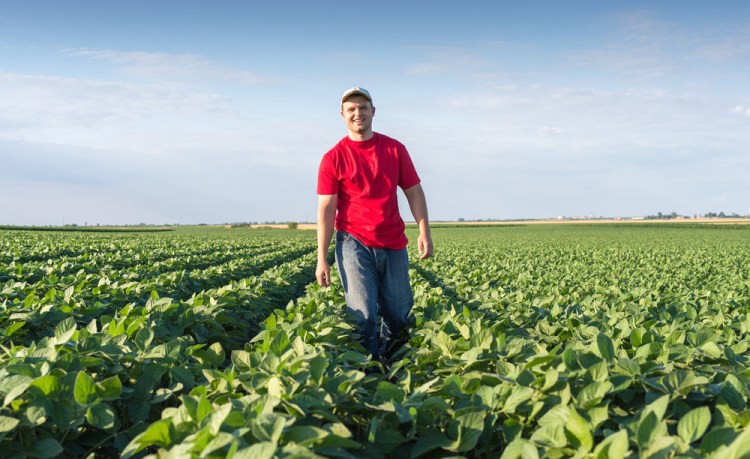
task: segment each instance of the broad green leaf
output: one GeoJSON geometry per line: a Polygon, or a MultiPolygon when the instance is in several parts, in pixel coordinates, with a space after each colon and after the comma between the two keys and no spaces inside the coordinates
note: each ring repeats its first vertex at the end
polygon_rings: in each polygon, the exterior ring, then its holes
{"type": "MultiPolygon", "coordinates": [[[[405,438],[399,431],[389,428],[384,429],[379,429],[376,433],[374,443],[380,447],[385,453],[391,453],[405,442],[405,438]]],[[[346,441],[351,442],[351,439],[346,441]]]]}
{"type": "Polygon", "coordinates": [[[731,443],[725,452],[722,452],[722,456],[729,458],[744,459],[750,458],[750,429],[746,429],[739,434],[731,443]]]}
{"type": "Polygon", "coordinates": [[[652,410],[639,423],[636,435],[636,440],[641,450],[645,450],[656,435],[658,426],[660,421],[652,410]]]}
{"type": "Polygon", "coordinates": [[[72,296],[74,292],[74,287],[75,286],[71,285],[64,291],[64,302],[65,304],[69,304],[72,296]]]}
{"type": "Polygon", "coordinates": [[[2,415],[0,415],[0,433],[10,432],[17,427],[20,421],[14,418],[2,415]]]}
{"type": "Polygon", "coordinates": [[[175,437],[173,424],[171,419],[161,419],[151,424],[143,433],[136,437],[133,441],[139,444],[139,451],[146,447],[153,446],[167,447],[172,445],[175,437]]]}
{"type": "Polygon", "coordinates": [[[455,451],[458,452],[469,451],[474,449],[478,440],[482,433],[484,428],[484,423],[487,411],[470,408],[468,409],[455,412],[454,422],[458,422],[458,427],[461,433],[460,437],[460,441],[455,451]]]}
{"type": "Polygon", "coordinates": [[[54,334],[56,340],[56,344],[60,345],[65,343],[70,340],[77,328],[76,320],[72,317],[68,317],[63,320],[55,327],[54,334]]]}
{"type": "Polygon", "coordinates": [[[240,350],[234,350],[231,355],[231,360],[233,364],[237,367],[237,370],[241,372],[250,370],[251,366],[250,354],[246,351],[240,350]]]}
{"type": "Polygon", "coordinates": [[[721,389],[721,394],[722,398],[726,401],[730,408],[736,411],[740,411],[746,408],[746,398],[742,394],[741,390],[736,389],[734,385],[730,384],[724,383],[721,389]]]}
{"type": "Polygon", "coordinates": [[[592,407],[600,403],[605,396],[612,390],[612,384],[608,381],[606,382],[593,382],[581,390],[577,397],[578,401],[583,407],[588,408],[592,407]]]}
{"type": "Polygon", "coordinates": [[[454,442],[442,433],[431,430],[424,434],[418,437],[417,441],[411,451],[412,457],[418,457],[439,448],[446,448],[454,442]]]}
{"type": "Polygon", "coordinates": [[[666,429],[664,429],[664,435],[660,435],[654,438],[647,450],[641,455],[645,458],[652,459],[665,459],[671,457],[678,450],[678,438],[673,436],[666,435],[666,429]]]}
{"type": "Polygon", "coordinates": [[[709,407],[703,406],[692,410],[683,416],[678,423],[677,431],[680,438],[687,444],[692,443],[700,438],[705,433],[711,422],[711,413],[709,407]]]}
{"type": "Polygon", "coordinates": [[[565,426],[566,433],[568,432],[571,443],[579,452],[587,453],[593,448],[593,439],[592,428],[589,424],[577,411],[577,410],[571,407],[568,414],[568,420],[565,426]]]}
{"type": "Polygon", "coordinates": [[[567,421],[569,413],[570,408],[568,406],[560,405],[556,405],[546,413],[538,420],[538,425],[543,426],[553,424],[559,424],[564,425],[567,421]]]}
{"type": "Polygon", "coordinates": [[[218,434],[224,421],[229,414],[232,408],[231,404],[225,403],[212,411],[208,419],[207,425],[209,428],[210,433],[214,436],[218,434]]]}
{"type": "Polygon", "coordinates": [[[53,458],[58,456],[64,452],[62,445],[54,438],[45,438],[35,442],[28,454],[32,457],[40,459],[53,458]]]}
{"type": "Polygon", "coordinates": [[[385,381],[382,381],[378,383],[376,390],[376,394],[381,400],[386,401],[393,401],[397,403],[402,403],[405,395],[403,390],[399,387],[389,382],[385,381]]]}
{"type": "Polygon", "coordinates": [[[568,443],[565,433],[564,425],[560,423],[553,424],[547,424],[535,430],[530,439],[537,444],[546,447],[560,448],[565,447],[568,443]]]}
{"type": "Polygon", "coordinates": [[[597,347],[599,354],[606,360],[612,362],[616,356],[614,345],[612,339],[604,333],[598,334],[596,339],[597,343],[597,347]]]}
{"type": "Polygon", "coordinates": [[[627,456],[628,450],[628,436],[627,431],[621,430],[614,434],[606,436],[602,442],[594,449],[594,457],[597,459],[623,459],[627,456]]]}
{"type": "Polygon", "coordinates": [[[237,451],[230,459],[273,459],[276,455],[277,447],[275,443],[271,442],[258,442],[249,447],[237,451]]]}
{"type": "Polygon", "coordinates": [[[514,385],[509,396],[503,404],[503,412],[510,414],[514,413],[519,405],[528,400],[530,400],[534,393],[534,389],[524,386],[514,385]]]}
{"type": "Polygon", "coordinates": [[[284,393],[284,388],[281,381],[279,377],[273,376],[268,380],[267,387],[267,392],[271,397],[281,398],[284,393]]]}
{"type": "Polygon", "coordinates": [[[38,389],[42,395],[46,396],[51,397],[57,396],[60,389],[60,382],[58,377],[50,374],[42,376],[32,381],[29,385],[29,389],[38,389]]]}
{"type": "Polygon", "coordinates": [[[85,372],[82,371],[78,373],[75,381],[74,392],[74,399],[81,405],[89,405],[95,402],[98,398],[94,379],[85,372]]]}
{"type": "Polygon", "coordinates": [[[262,442],[269,442],[273,444],[277,444],[283,432],[285,424],[285,419],[281,416],[275,413],[269,413],[258,416],[252,423],[251,428],[252,433],[255,438],[262,442]]]}
{"type": "Polygon", "coordinates": [[[526,439],[520,438],[512,441],[505,449],[500,459],[539,459],[539,453],[534,443],[526,439]]]}
{"type": "Polygon", "coordinates": [[[7,391],[4,398],[3,407],[7,406],[26,391],[32,381],[31,377],[19,375],[12,375],[2,379],[3,392],[7,391]]]}
{"type": "Polygon", "coordinates": [[[116,413],[112,406],[105,402],[101,402],[91,407],[87,410],[86,419],[91,425],[100,429],[107,430],[113,429],[116,424],[116,413]]]}
{"type": "Polygon", "coordinates": [[[99,398],[106,401],[111,401],[115,400],[119,398],[122,392],[122,384],[118,376],[113,376],[100,382],[96,383],[96,392],[99,398]]]}
{"type": "Polygon", "coordinates": [[[137,347],[141,352],[145,352],[148,348],[153,340],[154,334],[150,327],[144,327],[139,330],[136,334],[134,341],[137,347]]]}
{"type": "Polygon", "coordinates": [[[648,413],[653,413],[655,416],[657,421],[661,421],[664,417],[670,401],[670,395],[663,395],[655,400],[647,406],[643,413],[644,418],[648,413]]]}
{"type": "Polygon", "coordinates": [[[312,446],[322,441],[328,434],[328,432],[320,428],[312,426],[292,426],[285,431],[283,435],[284,442],[293,442],[303,446],[312,446]]]}
{"type": "Polygon", "coordinates": [[[10,324],[5,330],[5,336],[8,337],[12,337],[14,333],[22,328],[26,323],[25,321],[18,321],[20,322],[15,322],[10,324]]]}
{"type": "Polygon", "coordinates": [[[315,383],[319,385],[321,383],[323,374],[329,364],[329,360],[320,355],[316,355],[310,362],[310,370],[312,379],[315,383]]]}
{"type": "Polygon", "coordinates": [[[730,445],[737,435],[734,429],[730,427],[723,427],[719,428],[715,428],[704,435],[701,443],[700,450],[702,454],[714,453],[721,448],[730,445]]]}

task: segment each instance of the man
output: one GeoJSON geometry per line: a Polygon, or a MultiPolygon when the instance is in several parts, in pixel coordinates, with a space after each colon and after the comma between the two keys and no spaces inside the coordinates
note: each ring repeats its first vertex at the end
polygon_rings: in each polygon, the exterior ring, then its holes
{"type": "Polygon", "coordinates": [[[317,188],[318,198],[318,258],[316,272],[317,281],[322,286],[330,286],[330,267],[326,258],[335,225],[336,232],[336,260],[343,286],[348,310],[354,317],[361,331],[363,344],[376,360],[385,362],[393,350],[391,345],[408,326],[407,317],[413,305],[413,298],[408,275],[407,239],[404,233],[405,225],[398,210],[397,187],[402,188],[419,229],[417,244],[420,259],[432,256],[433,250],[425,196],[418,176],[406,148],[398,141],[373,131],[372,122],[375,112],[370,93],[362,87],[354,87],[344,93],[341,100],[341,113],[349,133],[324,155],[319,167],[317,188]],[[382,323],[378,331],[378,315],[382,316],[382,323]]]}

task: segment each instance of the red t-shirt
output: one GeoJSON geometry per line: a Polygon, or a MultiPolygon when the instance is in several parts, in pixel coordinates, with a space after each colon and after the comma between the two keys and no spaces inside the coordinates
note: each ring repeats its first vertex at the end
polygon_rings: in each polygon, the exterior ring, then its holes
{"type": "Polygon", "coordinates": [[[338,195],[338,202],[335,226],[337,230],[350,233],[367,246],[400,250],[406,247],[408,241],[404,233],[405,225],[398,210],[397,187],[407,189],[421,182],[409,155],[403,144],[382,134],[374,133],[372,138],[366,141],[355,141],[345,137],[325,154],[320,164],[318,175],[317,195],[338,195]]]}

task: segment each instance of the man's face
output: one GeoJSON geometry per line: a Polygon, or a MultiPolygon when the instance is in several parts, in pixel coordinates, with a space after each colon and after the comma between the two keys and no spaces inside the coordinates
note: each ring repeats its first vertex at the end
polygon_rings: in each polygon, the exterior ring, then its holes
{"type": "Polygon", "coordinates": [[[349,131],[361,135],[372,131],[372,119],[375,113],[375,109],[369,100],[363,96],[357,95],[348,98],[342,105],[342,115],[349,131]]]}

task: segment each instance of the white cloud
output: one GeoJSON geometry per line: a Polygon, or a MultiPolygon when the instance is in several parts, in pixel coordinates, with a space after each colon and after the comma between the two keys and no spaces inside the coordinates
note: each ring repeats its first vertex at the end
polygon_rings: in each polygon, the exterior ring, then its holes
{"type": "Polygon", "coordinates": [[[733,113],[748,117],[750,117],[750,106],[746,106],[738,105],[734,107],[733,112],[733,113]]]}
{"type": "Polygon", "coordinates": [[[417,62],[412,64],[407,67],[407,74],[417,76],[432,76],[457,73],[462,74],[470,73],[482,69],[493,68],[497,66],[497,62],[491,60],[480,56],[475,52],[466,49],[455,47],[421,47],[416,49],[421,51],[426,55],[417,62]]]}
{"type": "Polygon", "coordinates": [[[145,78],[167,79],[171,81],[181,81],[194,79],[216,81],[234,81],[245,84],[269,83],[272,79],[260,75],[255,72],[225,65],[196,55],[140,52],[125,52],[110,50],[79,49],[68,51],[68,55],[106,61],[115,65],[126,75],[145,78]]]}

